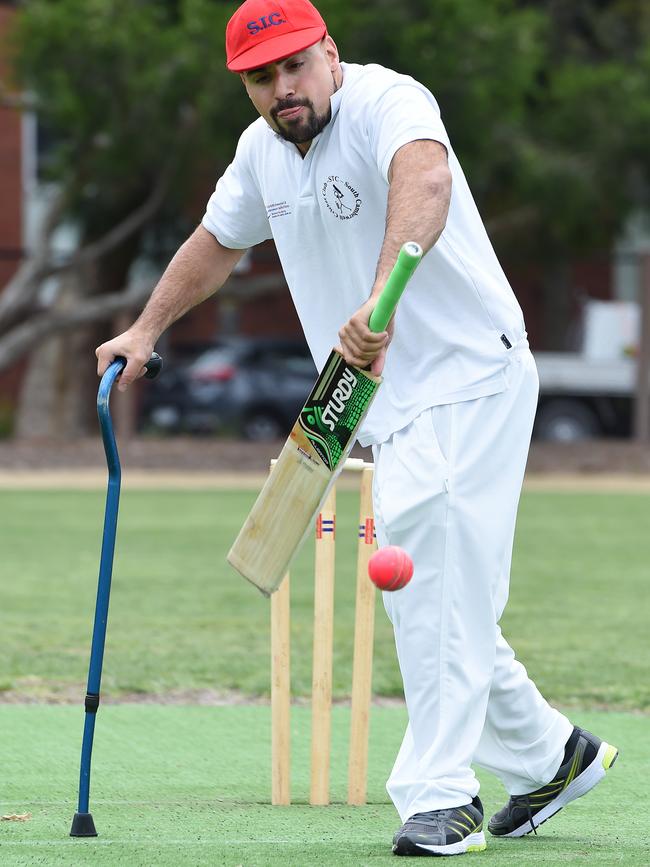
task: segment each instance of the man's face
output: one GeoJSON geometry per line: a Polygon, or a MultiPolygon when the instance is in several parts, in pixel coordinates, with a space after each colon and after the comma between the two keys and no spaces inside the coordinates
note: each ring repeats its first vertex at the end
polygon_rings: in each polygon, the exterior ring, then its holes
{"type": "Polygon", "coordinates": [[[331,118],[330,97],[341,84],[341,73],[336,46],[330,36],[326,36],[322,41],[290,57],[272,64],[242,73],[242,77],[248,94],[258,112],[276,132],[288,141],[295,143],[303,154],[307,152],[312,139],[324,128],[331,118]]]}

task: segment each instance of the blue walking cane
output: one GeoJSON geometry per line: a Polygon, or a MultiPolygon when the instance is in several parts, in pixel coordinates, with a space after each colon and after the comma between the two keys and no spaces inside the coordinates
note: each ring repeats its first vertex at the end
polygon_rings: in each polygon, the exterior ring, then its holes
{"type": "MultiPolygon", "coordinates": [[[[89,798],[91,759],[96,715],[99,704],[102,667],[105,642],[120,492],[121,470],[109,407],[109,400],[112,386],[126,364],[126,359],[119,357],[108,367],[101,380],[97,398],[97,407],[102,437],[108,468],[108,483],[97,594],[85,707],[85,717],[81,757],[78,809],[73,818],[70,837],[93,837],[97,835],[92,815],[89,811],[89,798]]],[[[146,366],[146,378],[156,378],[162,367],[162,358],[154,352],[146,366]]]]}

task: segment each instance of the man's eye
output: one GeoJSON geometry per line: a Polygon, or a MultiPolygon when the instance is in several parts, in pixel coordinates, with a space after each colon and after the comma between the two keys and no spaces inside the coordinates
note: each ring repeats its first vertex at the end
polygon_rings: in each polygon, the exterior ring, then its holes
{"type": "Polygon", "coordinates": [[[297,69],[303,66],[305,62],[301,61],[297,61],[293,63],[290,66],[291,69],[297,69]]]}
{"type": "Polygon", "coordinates": [[[256,84],[262,84],[266,83],[269,79],[268,76],[264,75],[266,76],[261,76],[254,79],[253,78],[253,83],[256,84]]]}

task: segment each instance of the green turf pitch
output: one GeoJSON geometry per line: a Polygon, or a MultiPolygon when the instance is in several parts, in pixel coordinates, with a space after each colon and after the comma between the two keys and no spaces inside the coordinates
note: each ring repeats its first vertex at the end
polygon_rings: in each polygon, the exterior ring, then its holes
{"type": "MultiPolygon", "coordinates": [[[[308,808],[308,723],[306,707],[294,707],[294,796],[300,803],[288,810],[269,806],[269,709],[265,704],[212,707],[101,705],[98,721],[90,801],[101,837],[93,841],[67,838],[75,804],[85,689],[104,505],[103,491],[0,491],[2,578],[0,585],[0,811],[34,814],[28,823],[0,822],[0,864],[209,865],[357,865],[395,863],[388,853],[396,818],[382,788],[404,728],[402,707],[373,707],[369,807],[308,808]],[[7,703],[26,700],[75,701],[76,707],[24,706],[7,703]]],[[[502,629],[549,700],[569,709],[570,717],[618,745],[623,756],[597,790],[542,827],[538,838],[494,842],[473,861],[488,864],[650,864],[643,800],[650,769],[648,589],[650,499],[638,494],[527,493],[522,500],[513,567],[512,593],[502,629]]],[[[123,491],[102,690],[106,699],[152,694],[191,704],[205,689],[235,701],[269,694],[269,602],[227,567],[224,557],[255,495],[249,491],[123,491]]],[[[341,491],[338,512],[335,654],[335,693],[342,698],[350,691],[357,498],[341,491]]],[[[307,545],[292,569],[292,665],[294,693],[304,696],[310,691],[313,546],[307,545]]],[[[390,628],[378,597],[373,690],[377,696],[398,696],[401,690],[390,628]]],[[[344,798],[348,708],[335,707],[333,793],[340,802],[344,798]]],[[[481,792],[489,812],[503,804],[501,787],[486,774],[481,792]]]]}
{"type": "MultiPolygon", "coordinates": [[[[255,495],[251,492],[189,491],[124,491],[122,496],[103,681],[104,694],[219,689],[264,696],[269,690],[269,602],[229,567],[224,557],[255,495]]],[[[564,705],[650,710],[650,660],[648,586],[650,499],[642,495],[529,493],[523,497],[516,541],[510,602],[502,626],[518,655],[548,697],[564,705]]],[[[86,678],[103,516],[104,492],[1,491],[0,496],[0,545],[3,577],[0,586],[0,689],[34,697],[79,696],[86,678]]],[[[357,498],[341,491],[338,502],[334,688],[338,697],[350,694],[357,498]]],[[[294,693],[308,695],[311,681],[313,545],[306,545],[292,570],[292,656],[294,693]]],[[[378,594],[373,689],[378,695],[402,695],[391,631],[378,594]]]]}
{"type": "MultiPolygon", "coordinates": [[[[373,709],[368,807],[353,808],[337,803],[325,809],[306,806],[308,790],[309,717],[306,708],[293,708],[293,782],[295,805],[289,808],[270,807],[269,708],[260,706],[212,707],[109,706],[99,709],[91,791],[91,807],[100,836],[95,839],[69,839],[68,833],[75,806],[79,746],[83,713],[74,707],[0,706],[1,812],[33,813],[28,823],[0,822],[0,864],[5,865],[109,865],[115,867],[162,865],[223,865],[303,867],[322,865],[333,867],[394,864],[389,842],[398,822],[383,787],[406,720],[403,708],[379,707],[373,709]]],[[[470,857],[473,864],[498,865],[648,865],[646,817],[639,807],[639,794],[645,791],[650,770],[647,718],[630,714],[576,713],[576,721],[601,733],[620,747],[622,756],[598,787],[540,828],[538,835],[515,840],[488,840],[487,852],[470,857]]],[[[349,713],[346,707],[334,708],[332,792],[336,801],[344,801],[349,713]]],[[[502,806],[503,791],[491,776],[483,773],[481,794],[488,812],[502,806]]]]}

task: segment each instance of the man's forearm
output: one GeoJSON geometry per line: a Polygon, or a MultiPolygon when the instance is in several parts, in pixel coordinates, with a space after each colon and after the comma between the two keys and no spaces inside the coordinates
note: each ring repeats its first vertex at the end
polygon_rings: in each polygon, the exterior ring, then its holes
{"type": "Polygon", "coordinates": [[[403,243],[407,241],[415,241],[421,245],[425,253],[435,244],[445,226],[451,193],[451,176],[447,163],[445,147],[439,143],[432,141],[417,141],[406,145],[398,151],[392,162],[386,221],[386,229],[378,264],[373,294],[378,294],[388,277],[403,243]]]}
{"type": "Polygon", "coordinates": [[[200,225],[177,252],[159,281],[141,315],[133,325],[133,329],[146,335],[153,345],[163,331],[192,308],[207,298],[222,286],[245,251],[225,248],[200,225]]]}

